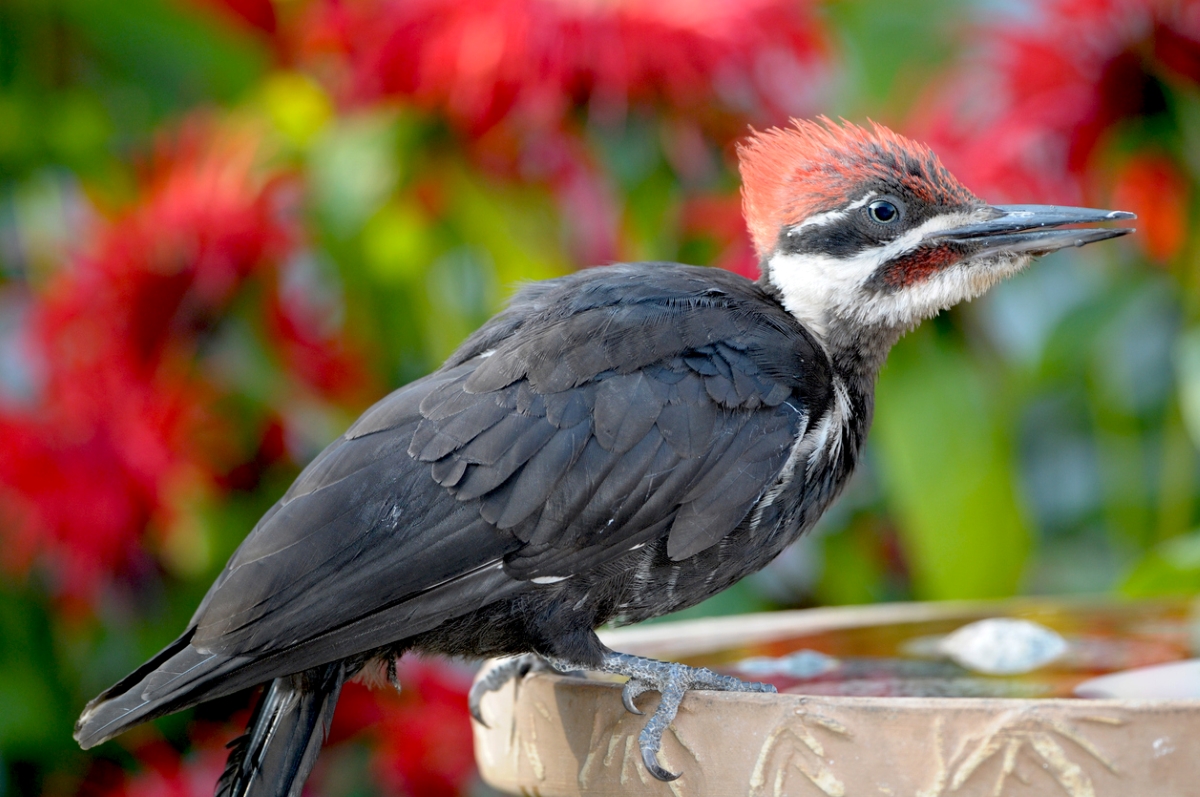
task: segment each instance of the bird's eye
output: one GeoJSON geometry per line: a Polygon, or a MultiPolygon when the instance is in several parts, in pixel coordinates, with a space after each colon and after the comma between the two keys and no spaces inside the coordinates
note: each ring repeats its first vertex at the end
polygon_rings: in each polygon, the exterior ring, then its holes
{"type": "Polygon", "coordinates": [[[877,200],[870,203],[867,208],[868,213],[871,219],[876,222],[882,224],[890,224],[896,221],[899,217],[899,211],[895,204],[886,200],[877,200]]]}

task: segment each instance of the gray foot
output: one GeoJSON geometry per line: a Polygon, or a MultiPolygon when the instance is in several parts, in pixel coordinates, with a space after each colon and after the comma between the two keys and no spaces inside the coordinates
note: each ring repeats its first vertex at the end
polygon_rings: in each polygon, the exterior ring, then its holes
{"type": "Polygon", "coordinates": [[[468,705],[470,713],[474,720],[485,727],[490,727],[482,717],[481,702],[485,694],[497,691],[504,687],[510,680],[522,678],[533,671],[550,669],[549,665],[540,657],[534,654],[526,654],[500,662],[472,685],[468,697],[468,705]]]}
{"type": "Polygon", "coordinates": [[[675,717],[679,706],[686,692],[694,689],[716,691],[757,692],[776,692],[775,687],[768,684],[745,682],[704,669],[612,652],[607,655],[600,669],[604,672],[629,676],[622,692],[622,699],[626,709],[635,714],[642,714],[633,701],[646,691],[658,691],[661,696],[659,706],[639,735],[639,744],[645,768],[656,778],[662,781],[672,781],[680,775],[668,771],[659,764],[657,758],[663,734],[675,717]]]}

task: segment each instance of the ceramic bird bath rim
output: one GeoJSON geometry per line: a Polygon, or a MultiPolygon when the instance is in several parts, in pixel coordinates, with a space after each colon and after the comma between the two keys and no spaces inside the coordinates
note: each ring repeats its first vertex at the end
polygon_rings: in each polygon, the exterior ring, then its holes
{"type": "MultiPolygon", "coordinates": [[[[489,727],[474,724],[476,756],[483,780],[503,792],[542,795],[815,795],[829,797],[864,794],[961,797],[965,795],[1180,796],[1197,794],[1200,786],[1200,699],[1088,699],[1061,697],[855,695],[803,693],[804,683],[779,694],[691,692],[665,736],[659,763],[683,776],[669,784],[652,779],[640,762],[636,738],[645,720],[624,710],[617,681],[537,673],[484,697],[482,710],[489,727]]],[[[602,632],[606,645],[631,653],[717,667],[738,674],[730,665],[748,653],[786,653],[789,645],[852,649],[873,629],[948,629],[987,617],[1033,617],[1051,626],[1092,625],[1107,617],[1117,630],[1133,629],[1149,641],[1134,656],[1172,657],[1196,648],[1200,602],[1181,600],[1135,602],[1085,598],[890,604],[815,609],[665,623],[602,632]]],[[[1063,690],[1073,683],[1068,660],[1034,687],[1063,690]]],[[[638,700],[643,711],[653,712],[658,696],[649,693],[638,700]]],[[[1123,662],[1128,651],[1119,645],[1109,648],[1123,662]]],[[[817,681],[813,689],[838,684],[817,681]]]]}

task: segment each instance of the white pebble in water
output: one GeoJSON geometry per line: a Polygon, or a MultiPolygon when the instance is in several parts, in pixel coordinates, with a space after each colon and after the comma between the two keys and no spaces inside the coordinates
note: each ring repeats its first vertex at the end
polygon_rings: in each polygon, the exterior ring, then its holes
{"type": "Polygon", "coordinates": [[[840,663],[837,659],[816,651],[804,649],[783,657],[776,658],[768,657],[756,657],[743,660],[736,665],[736,669],[741,673],[749,676],[764,677],[772,675],[783,675],[802,680],[814,678],[837,669],[840,663]]]}
{"type": "Polygon", "coordinates": [[[1068,646],[1064,638],[1052,630],[1029,621],[1009,618],[991,618],[966,625],[943,638],[937,647],[939,651],[967,669],[987,675],[1013,675],[1031,672],[1055,660],[1065,653],[1068,646]]]}

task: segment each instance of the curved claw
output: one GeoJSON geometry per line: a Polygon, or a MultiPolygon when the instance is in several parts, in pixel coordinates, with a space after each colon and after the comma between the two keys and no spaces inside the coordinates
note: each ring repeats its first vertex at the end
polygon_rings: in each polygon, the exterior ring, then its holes
{"type": "Polygon", "coordinates": [[[474,720],[485,728],[491,727],[484,719],[482,715],[481,706],[482,697],[488,692],[491,691],[485,681],[480,680],[472,684],[468,696],[468,707],[470,715],[474,720]]]}
{"type": "Polygon", "coordinates": [[[649,689],[647,687],[631,679],[624,686],[622,690],[622,701],[625,708],[629,713],[636,715],[642,715],[645,713],[636,707],[634,700],[649,689]]]}
{"type": "Polygon", "coordinates": [[[645,769],[656,779],[669,782],[681,776],[668,770],[658,762],[664,732],[671,726],[681,702],[688,691],[700,689],[704,690],[754,692],[776,692],[774,685],[760,683],[750,683],[703,668],[695,668],[609,651],[604,658],[598,670],[625,676],[629,679],[622,688],[622,701],[627,711],[640,715],[644,713],[635,706],[634,700],[645,691],[659,691],[661,698],[658,706],[639,736],[639,744],[645,769]]]}
{"type": "Polygon", "coordinates": [[[656,755],[656,750],[644,745],[640,747],[641,749],[643,763],[649,773],[659,781],[668,782],[673,781],[680,777],[681,773],[673,773],[663,767],[658,763],[656,755]]]}
{"type": "Polygon", "coordinates": [[[501,662],[472,684],[468,696],[468,707],[471,717],[486,728],[491,728],[482,716],[481,703],[483,696],[490,692],[497,691],[504,687],[510,680],[523,678],[538,665],[538,660],[529,654],[501,662]]]}

